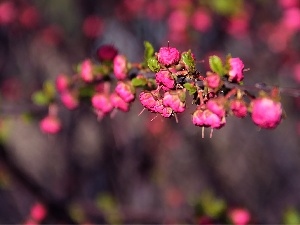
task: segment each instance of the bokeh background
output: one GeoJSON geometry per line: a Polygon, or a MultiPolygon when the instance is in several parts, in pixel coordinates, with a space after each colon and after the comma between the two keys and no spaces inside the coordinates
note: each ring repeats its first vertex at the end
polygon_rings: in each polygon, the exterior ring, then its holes
{"type": "MultiPolygon", "coordinates": [[[[131,223],[191,223],[195,224],[216,223],[233,223],[231,211],[238,209],[250,217],[250,223],[261,224],[299,222],[300,202],[300,101],[299,97],[300,79],[300,0],[108,0],[0,0],[0,89],[1,93],[0,112],[0,223],[21,223],[25,224],[44,223],[78,223],[82,224],[131,223]],[[241,58],[249,71],[245,72],[245,83],[251,87],[258,83],[262,83],[283,88],[282,101],[286,117],[275,130],[260,130],[254,125],[249,117],[243,120],[229,117],[225,127],[213,133],[213,137],[209,139],[209,130],[205,131],[205,139],[201,138],[201,128],[193,126],[190,116],[194,108],[190,107],[185,115],[179,115],[179,124],[173,119],[157,118],[151,121],[154,115],[148,112],[138,115],[143,108],[137,100],[128,113],[119,113],[113,118],[108,117],[98,121],[90,106],[85,105],[71,112],[62,106],[58,110],[64,129],[57,135],[44,135],[39,129],[39,121],[47,112],[47,108],[34,105],[31,100],[32,94],[41,88],[45,80],[54,80],[59,73],[72,75],[76,64],[86,58],[96,59],[96,49],[103,44],[112,44],[133,63],[143,61],[143,43],[146,39],[157,49],[168,44],[181,50],[191,49],[199,62],[198,71],[206,72],[208,55],[216,54],[224,58],[228,53],[241,58]]],[[[258,91],[252,87],[253,94],[258,91]]]]}

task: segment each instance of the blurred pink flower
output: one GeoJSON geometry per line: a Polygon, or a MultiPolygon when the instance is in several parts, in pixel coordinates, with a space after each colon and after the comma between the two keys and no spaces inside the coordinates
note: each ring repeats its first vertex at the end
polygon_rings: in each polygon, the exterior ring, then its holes
{"type": "Polygon", "coordinates": [[[82,29],[85,36],[89,38],[96,38],[102,34],[104,27],[104,23],[102,19],[99,16],[93,15],[86,17],[83,23],[82,29]]]}
{"type": "Polygon", "coordinates": [[[77,108],[79,104],[79,102],[76,96],[69,91],[64,91],[65,92],[61,93],[61,96],[60,97],[63,104],[67,109],[72,110],[77,108]]]}
{"type": "Polygon", "coordinates": [[[36,28],[40,21],[40,15],[36,7],[32,6],[27,6],[29,7],[24,8],[19,17],[20,24],[24,25],[22,26],[29,29],[31,29],[36,28]]]}
{"type": "Polygon", "coordinates": [[[211,27],[212,23],[211,16],[206,10],[202,9],[197,9],[192,16],[191,20],[191,24],[195,30],[202,32],[204,32],[208,30],[211,27]]]}
{"type": "Polygon", "coordinates": [[[81,63],[80,74],[81,77],[83,81],[87,82],[91,82],[93,79],[93,66],[91,60],[87,59],[85,60],[81,63]]]}
{"type": "Polygon", "coordinates": [[[185,110],[186,106],[185,101],[181,101],[184,100],[180,98],[180,93],[175,92],[169,93],[171,92],[165,92],[164,94],[163,101],[163,105],[167,107],[170,107],[174,112],[179,113],[183,112],[185,110]]]}
{"type": "Polygon", "coordinates": [[[47,214],[47,210],[44,206],[44,205],[40,203],[37,203],[33,205],[30,211],[30,214],[31,218],[38,222],[40,222],[44,219],[47,214]]]}
{"type": "Polygon", "coordinates": [[[128,103],[133,101],[135,98],[135,89],[131,83],[132,82],[123,82],[119,81],[115,89],[115,91],[124,101],[128,103]]]}
{"type": "Polygon", "coordinates": [[[55,116],[52,116],[48,115],[40,121],[40,128],[43,133],[51,134],[55,134],[59,132],[61,128],[61,123],[59,119],[55,116]]]}
{"type": "Polygon", "coordinates": [[[275,128],[280,122],[282,118],[282,110],[281,103],[273,100],[269,98],[263,97],[265,98],[258,98],[252,101],[250,106],[252,110],[252,119],[255,124],[262,128],[275,128]]]}
{"type": "Polygon", "coordinates": [[[228,33],[236,38],[242,38],[248,35],[249,27],[249,21],[248,16],[244,15],[238,15],[240,16],[233,17],[229,19],[229,22],[226,30],[228,33]]]}
{"type": "Polygon", "coordinates": [[[129,111],[129,103],[124,101],[118,94],[114,93],[112,93],[110,97],[110,100],[114,108],[120,109],[121,110],[125,112],[129,111]]]}
{"type": "Polygon", "coordinates": [[[300,29],[300,9],[296,7],[295,7],[285,10],[281,21],[281,22],[286,28],[293,32],[299,31],[300,29]]]}
{"type": "Polygon", "coordinates": [[[226,113],[225,110],[225,105],[224,107],[225,102],[225,98],[218,97],[220,98],[209,99],[207,103],[206,104],[207,109],[208,109],[213,113],[222,118],[223,117],[224,117],[226,113]]]}
{"type": "Polygon", "coordinates": [[[176,48],[168,47],[161,47],[158,53],[158,61],[162,64],[166,66],[171,66],[169,65],[177,64],[179,62],[180,58],[180,53],[176,48]]]}
{"type": "Polygon", "coordinates": [[[62,92],[66,91],[68,89],[70,81],[69,77],[64,74],[59,74],[56,79],[55,82],[55,84],[57,91],[61,93],[62,92]]]}
{"type": "Polygon", "coordinates": [[[247,114],[247,107],[245,102],[241,100],[235,99],[230,102],[230,108],[232,112],[236,117],[241,118],[245,117],[247,114]]]}
{"type": "Polygon", "coordinates": [[[286,8],[297,7],[299,4],[299,0],[278,0],[278,4],[283,8],[285,9],[286,8]]]}
{"type": "Polygon", "coordinates": [[[221,77],[217,74],[212,73],[210,74],[205,78],[205,82],[208,87],[214,89],[219,87],[221,83],[221,77]]]}
{"type": "Polygon", "coordinates": [[[97,56],[100,62],[101,61],[112,61],[118,53],[118,50],[112,45],[104,45],[100,46],[97,50],[97,56]]]}
{"type": "Polygon", "coordinates": [[[147,18],[157,21],[162,20],[165,15],[167,10],[167,6],[166,5],[163,1],[159,0],[152,0],[147,2],[146,11],[147,18]],[[153,13],[154,12],[156,13],[153,13]]]}
{"type": "Polygon", "coordinates": [[[103,94],[99,93],[96,93],[91,99],[92,104],[93,106],[96,110],[100,110],[103,113],[109,113],[113,108],[113,106],[111,102],[109,97],[103,94]]]}
{"type": "Polygon", "coordinates": [[[245,209],[241,209],[237,208],[238,209],[234,209],[229,212],[229,216],[232,221],[233,224],[236,225],[244,225],[248,224],[251,218],[251,216],[249,212],[245,209]]]}
{"type": "Polygon", "coordinates": [[[241,59],[239,58],[230,58],[229,61],[230,69],[228,73],[229,77],[229,81],[233,81],[240,82],[242,81],[244,77],[243,73],[244,65],[241,59]]]}
{"type": "Polygon", "coordinates": [[[113,64],[114,73],[117,79],[120,80],[124,80],[127,76],[128,69],[127,68],[127,60],[125,56],[121,55],[117,55],[114,59],[113,64]]]}
{"type": "Polygon", "coordinates": [[[11,1],[4,1],[0,3],[0,25],[7,25],[13,22],[15,19],[17,15],[17,12],[14,3],[11,1]]]}
{"type": "Polygon", "coordinates": [[[298,82],[299,84],[300,82],[300,63],[299,63],[295,65],[294,64],[293,70],[294,80],[298,82]]]}
{"type": "Polygon", "coordinates": [[[182,32],[186,31],[188,24],[188,16],[185,11],[179,9],[171,12],[168,19],[168,26],[170,31],[177,32],[182,32]]]}

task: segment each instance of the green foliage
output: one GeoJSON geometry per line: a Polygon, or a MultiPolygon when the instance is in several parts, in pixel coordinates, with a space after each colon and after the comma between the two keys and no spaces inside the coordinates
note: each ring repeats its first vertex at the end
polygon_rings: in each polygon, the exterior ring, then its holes
{"type": "Polygon", "coordinates": [[[113,196],[107,193],[102,193],[97,196],[96,203],[97,206],[105,216],[107,221],[111,224],[120,224],[121,220],[119,211],[117,203],[113,196]]]}
{"type": "Polygon", "coordinates": [[[146,78],[142,77],[143,78],[135,77],[137,78],[133,78],[131,81],[132,85],[135,87],[142,87],[146,85],[148,81],[147,80],[146,78]]]}
{"type": "Polygon", "coordinates": [[[160,65],[158,61],[155,57],[150,57],[152,58],[149,58],[147,62],[148,64],[149,69],[154,72],[158,72],[160,69],[160,65]]]}
{"type": "Polygon", "coordinates": [[[296,209],[292,207],[288,209],[287,209],[283,216],[283,223],[286,224],[300,224],[300,215],[296,209]]]}
{"type": "Polygon", "coordinates": [[[183,53],[182,52],[181,59],[184,63],[188,69],[188,71],[192,73],[195,72],[196,68],[195,65],[195,61],[192,55],[191,50],[188,51],[183,53]]]}
{"type": "Polygon", "coordinates": [[[54,98],[56,93],[56,89],[55,88],[54,83],[48,80],[44,82],[42,90],[36,91],[32,96],[32,100],[36,105],[43,106],[48,105],[54,98]]]}
{"type": "Polygon", "coordinates": [[[183,86],[187,89],[190,95],[192,95],[197,92],[197,89],[195,85],[190,83],[185,83],[183,86]]]}
{"type": "Polygon", "coordinates": [[[221,58],[215,55],[209,57],[209,63],[211,70],[221,76],[223,76],[225,74],[225,70],[223,66],[223,64],[221,58]]]}
{"type": "Polygon", "coordinates": [[[144,45],[145,49],[144,52],[144,56],[145,62],[147,62],[149,58],[153,57],[155,51],[151,43],[147,41],[144,41],[144,45]]]}
{"type": "Polygon", "coordinates": [[[79,89],[79,93],[80,97],[92,97],[94,95],[95,91],[93,86],[87,85],[89,86],[84,86],[79,89]]]}
{"type": "Polygon", "coordinates": [[[225,16],[229,16],[234,15],[241,11],[242,9],[243,4],[243,0],[208,0],[207,3],[211,9],[217,13],[217,14],[225,16]]]}

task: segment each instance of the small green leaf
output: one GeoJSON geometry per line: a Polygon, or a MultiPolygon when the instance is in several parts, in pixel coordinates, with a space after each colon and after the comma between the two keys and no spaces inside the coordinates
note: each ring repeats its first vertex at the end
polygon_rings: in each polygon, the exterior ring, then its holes
{"type": "Polygon", "coordinates": [[[190,83],[185,83],[183,86],[188,90],[190,95],[192,95],[197,92],[197,90],[196,86],[190,83]]]}
{"type": "Polygon", "coordinates": [[[196,69],[195,66],[195,61],[192,55],[191,50],[188,51],[183,53],[182,52],[181,59],[187,68],[189,72],[193,73],[193,71],[194,73],[196,69]]]}
{"type": "Polygon", "coordinates": [[[148,81],[147,80],[146,78],[133,78],[131,81],[132,85],[135,87],[141,87],[146,85],[148,81]]]}
{"type": "Polygon", "coordinates": [[[160,70],[160,66],[158,60],[154,57],[150,57],[152,58],[149,58],[147,62],[148,64],[149,69],[154,72],[158,72],[160,70]]]}
{"type": "Polygon", "coordinates": [[[35,92],[32,96],[32,100],[34,103],[34,104],[42,106],[48,105],[50,101],[50,100],[47,95],[44,95],[46,94],[42,91],[39,91],[35,92]]]}
{"type": "Polygon", "coordinates": [[[144,48],[145,46],[144,54],[145,62],[147,62],[149,58],[153,57],[154,53],[155,52],[153,47],[151,43],[147,41],[144,41],[144,48]]]}
{"type": "Polygon", "coordinates": [[[221,58],[215,55],[209,57],[209,63],[211,70],[221,76],[224,75],[224,69],[223,64],[221,58]]]}
{"type": "Polygon", "coordinates": [[[91,86],[83,86],[85,87],[81,87],[79,90],[79,95],[82,97],[92,97],[94,95],[95,91],[93,87],[91,86]]]}
{"type": "Polygon", "coordinates": [[[56,91],[56,89],[54,83],[51,81],[48,80],[44,82],[43,87],[44,94],[49,98],[47,99],[51,99],[54,98],[56,91]]]}

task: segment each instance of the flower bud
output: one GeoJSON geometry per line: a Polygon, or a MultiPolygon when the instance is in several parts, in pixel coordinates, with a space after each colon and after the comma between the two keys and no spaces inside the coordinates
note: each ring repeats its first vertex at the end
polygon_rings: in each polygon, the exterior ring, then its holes
{"type": "Polygon", "coordinates": [[[72,110],[78,107],[79,103],[77,98],[78,97],[74,95],[74,94],[69,91],[66,91],[62,93],[60,97],[63,104],[67,109],[72,110]]]}
{"type": "Polygon", "coordinates": [[[175,86],[175,81],[173,77],[169,71],[165,70],[162,70],[157,73],[156,74],[156,82],[159,84],[163,85],[167,90],[169,89],[173,89],[175,86]]]}
{"type": "Polygon", "coordinates": [[[215,89],[221,86],[221,78],[218,74],[212,73],[208,73],[208,74],[204,81],[205,85],[209,87],[210,88],[215,89]]]}
{"type": "Polygon", "coordinates": [[[243,73],[244,65],[241,59],[239,58],[230,58],[229,61],[230,68],[228,73],[229,77],[229,81],[241,82],[242,81],[244,77],[243,73]]]}
{"type": "Polygon", "coordinates": [[[55,116],[51,116],[49,115],[40,121],[40,128],[42,132],[49,134],[55,134],[59,132],[61,128],[61,123],[59,119],[55,116]]]}
{"type": "Polygon", "coordinates": [[[260,98],[258,98],[254,100],[250,103],[250,107],[252,112],[252,119],[255,124],[262,128],[275,128],[280,122],[282,118],[282,107],[280,102],[275,101],[270,98],[264,97],[260,98]]]}
{"type": "Polygon", "coordinates": [[[180,93],[176,92],[165,92],[164,94],[163,101],[163,105],[167,107],[170,107],[174,112],[179,113],[183,112],[185,110],[186,106],[185,102],[185,98],[180,98],[180,93]]]}
{"type": "Polygon", "coordinates": [[[118,50],[112,45],[103,45],[98,48],[96,53],[98,58],[100,62],[103,61],[112,61],[118,53],[118,50]]]}
{"type": "Polygon", "coordinates": [[[224,117],[226,113],[224,105],[225,103],[225,98],[219,97],[220,98],[209,99],[207,103],[206,102],[207,109],[208,109],[215,114],[220,117],[224,117]]]}
{"type": "Polygon", "coordinates": [[[131,83],[132,82],[123,82],[119,81],[115,89],[115,91],[124,101],[128,103],[133,101],[135,98],[135,89],[131,83]]]}
{"type": "Polygon", "coordinates": [[[247,107],[245,102],[241,100],[235,99],[230,102],[230,108],[232,112],[236,117],[240,118],[244,118],[247,114],[247,107]]]}
{"type": "Polygon", "coordinates": [[[127,68],[127,60],[125,56],[121,55],[117,55],[114,59],[113,63],[113,67],[114,73],[117,79],[120,80],[124,80],[127,76],[128,69],[127,68]]]}
{"type": "Polygon", "coordinates": [[[70,81],[68,77],[64,74],[59,74],[56,79],[55,84],[57,91],[61,93],[67,90],[69,86],[70,81]]]}
{"type": "Polygon", "coordinates": [[[91,82],[93,79],[93,75],[92,68],[93,70],[92,66],[93,67],[91,60],[87,59],[83,61],[81,65],[81,69],[80,74],[81,78],[86,82],[91,82]]]}
{"type": "Polygon", "coordinates": [[[98,110],[99,110],[104,113],[109,113],[113,108],[113,106],[111,102],[109,97],[103,94],[99,93],[98,93],[94,95],[91,100],[92,102],[93,107],[98,110]]]}
{"type": "Polygon", "coordinates": [[[154,108],[156,104],[156,99],[155,99],[153,94],[150,92],[141,92],[139,96],[140,101],[144,108],[145,108],[151,111],[154,111],[154,108]]]}
{"type": "Polygon", "coordinates": [[[226,122],[225,117],[220,117],[214,113],[207,109],[198,109],[193,113],[192,117],[192,121],[194,125],[198,126],[216,128],[218,129],[224,126],[226,122]]]}
{"type": "Polygon", "coordinates": [[[180,59],[180,53],[176,48],[166,47],[161,47],[158,53],[158,61],[162,64],[166,66],[174,65],[178,63],[180,59]]]}
{"type": "Polygon", "coordinates": [[[45,217],[47,213],[47,211],[45,207],[41,203],[37,203],[33,205],[30,211],[30,214],[31,218],[38,222],[41,222],[45,217]]]}
{"type": "Polygon", "coordinates": [[[243,209],[234,209],[229,212],[229,216],[231,220],[234,225],[245,225],[249,223],[250,219],[250,214],[247,210],[243,209]]]}
{"type": "Polygon", "coordinates": [[[110,97],[110,100],[114,108],[120,109],[121,110],[125,112],[128,112],[129,110],[129,106],[130,106],[128,102],[126,102],[116,93],[112,93],[110,97]]]}

